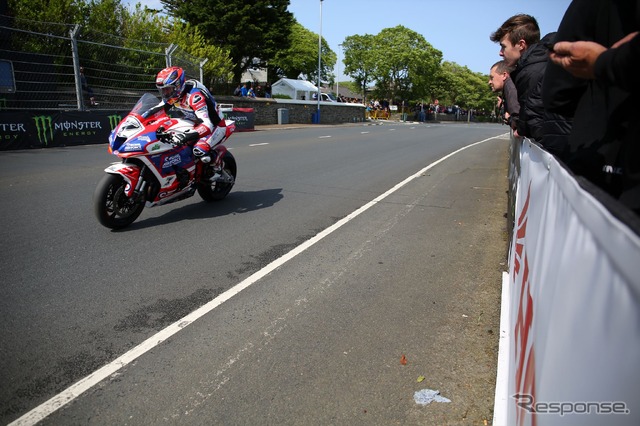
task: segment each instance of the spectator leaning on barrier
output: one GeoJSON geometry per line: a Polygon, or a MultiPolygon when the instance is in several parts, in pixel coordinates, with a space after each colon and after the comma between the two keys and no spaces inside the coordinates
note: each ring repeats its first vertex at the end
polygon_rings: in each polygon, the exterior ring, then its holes
{"type": "Polygon", "coordinates": [[[574,0],[566,12],[558,31],[558,38],[550,57],[554,64],[572,74],[576,79],[571,80],[559,73],[562,90],[554,90],[553,82],[545,83],[545,103],[552,105],[570,105],[575,109],[573,127],[568,139],[567,164],[574,173],[585,177],[604,189],[640,215],[640,145],[638,141],[640,133],[640,105],[638,101],[640,93],[640,80],[637,73],[640,68],[640,0],[574,0]]]}
{"type": "Polygon", "coordinates": [[[500,53],[507,65],[515,69],[510,73],[517,90],[520,113],[515,125],[516,130],[515,135],[532,138],[542,142],[542,125],[544,118],[544,110],[541,97],[542,83],[545,68],[548,61],[548,51],[544,44],[552,40],[554,33],[549,34],[540,41],[540,32],[538,24],[535,18],[529,15],[520,14],[513,16],[504,22],[490,37],[492,41],[499,43],[501,48],[500,53]]]}
{"type": "Polygon", "coordinates": [[[495,63],[490,70],[489,85],[494,93],[503,94],[502,99],[505,113],[504,118],[505,123],[511,126],[515,129],[515,124],[519,116],[520,105],[519,105],[516,88],[510,76],[511,68],[507,66],[506,62],[503,60],[495,63]]]}

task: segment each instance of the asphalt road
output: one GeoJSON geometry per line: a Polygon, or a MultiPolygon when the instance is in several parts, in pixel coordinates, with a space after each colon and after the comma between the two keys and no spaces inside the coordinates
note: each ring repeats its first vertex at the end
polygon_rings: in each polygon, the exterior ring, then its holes
{"type": "Polygon", "coordinates": [[[15,420],[210,301],[332,225],[341,226],[304,251],[139,357],[44,419],[43,424],[480,424],[491,420],[498,338],[500,272],[506,268],[506,174],[508,141],[504,127],[492,125],[387,123],[379,126],[327,126],[235,134],[228,144],[238,162],[237,184],[225,201],[208,205],[196,197],[166,206],[146,209],[132,226],[116,233],[100,226],[93,215],[92,193],[106,166],[117,159],[107,154],[105,145],[0,153],[0,248],[0,322],[0,424],[15,420]],[[435,161],[469,144],[486,140],[435,165],[349,221],[342,219],[435,161]],[[451,403],[416,404],[413,393],[425,388],[439,390],[451,403]]]}

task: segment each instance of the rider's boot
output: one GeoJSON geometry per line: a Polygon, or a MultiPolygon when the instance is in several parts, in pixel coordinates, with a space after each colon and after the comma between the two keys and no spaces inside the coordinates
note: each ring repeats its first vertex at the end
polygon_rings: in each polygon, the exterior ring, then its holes
{"type": "Polygon", "coordinates": [[[218,126],[214,130],[210,137],[205,141],[207,142],[201,140],[196,143],[193,150],[194,155],[198,158],[204,163],[210,163],[212,159],[211,156],[211,152],[212,148],[220,142],[224,137],[226,133],[226,128],[218,126]]]}

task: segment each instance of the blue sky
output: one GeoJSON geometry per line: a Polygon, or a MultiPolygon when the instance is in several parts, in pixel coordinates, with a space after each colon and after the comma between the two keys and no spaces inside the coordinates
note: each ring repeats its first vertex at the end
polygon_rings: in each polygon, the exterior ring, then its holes
{"type": "MultiPolygon", "coordinates": [[[[402,25],[422,35],[433,46],[443,52],[443,58],[468,67],[473,71],[488,74],[490,66],[499,59],[499,46],[489,40],[489,36],[509,17],[518,13],[527,13],[537,18],[543,35],[556,30],[571,0],[349,0],[322,0],[322,36],[341,60],[343,56],[339,46],[348,35],[378,34],[382,29],[402,25]]],[[[289,9],[304,27],[317,34],[320,30],[320,0],[290,0],[289,9]]],[[[159,9],[160,0],[124,0],[123,4],[140,2],[159,9]]],[[[340,60],[334,70],[335,74],[341,76],[343,66],[340,60]]],[[[340,81],[349,80],[348,77],[340,77],[340,81]]]]}

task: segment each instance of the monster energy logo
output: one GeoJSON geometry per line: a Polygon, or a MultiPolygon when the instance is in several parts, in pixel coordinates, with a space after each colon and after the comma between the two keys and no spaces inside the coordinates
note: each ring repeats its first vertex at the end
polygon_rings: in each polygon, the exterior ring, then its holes
{"type": "Polygon", "coordinates": [[[48,145],[48,143],[53,141],[53,121],[51,116],[46,116],[34,116],[33,118],[37,131],[38,139],[41,144],[48,145]]]}
{"type": "Polygon", "coordinates": [[[121,120],[122,120],[122,117],[119,115],[110,115],[109,117],[108,115],[110,126],[111,131],[113,131],[121,120]]]}

